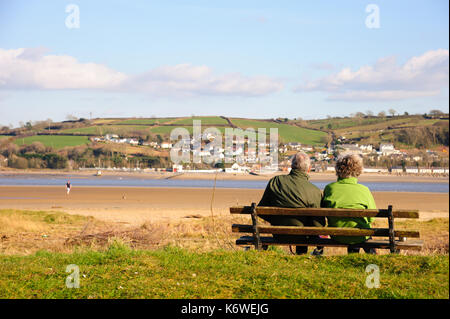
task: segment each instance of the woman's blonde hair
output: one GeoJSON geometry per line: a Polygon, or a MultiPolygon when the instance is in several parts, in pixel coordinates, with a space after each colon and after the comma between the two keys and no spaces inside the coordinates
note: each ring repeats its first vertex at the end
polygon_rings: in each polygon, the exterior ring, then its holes
{"type": "Polygon", "coordinates": [[[338,159],[335,166],[336,174],[339,178],[358,177],[362,173],[363,169],[363,161],[361,157],[357,155],[353,154],[348,154],[338,159]]]}

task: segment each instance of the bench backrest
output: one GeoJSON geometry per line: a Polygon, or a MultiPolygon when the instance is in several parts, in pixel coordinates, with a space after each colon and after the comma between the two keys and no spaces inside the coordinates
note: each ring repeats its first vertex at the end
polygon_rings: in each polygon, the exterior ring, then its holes
{"type": "MultiPolygon", "coordinates": [[[[328,208],[288,208],[270,207],[256,206],[256,214],[259,216],[270,216],[268,215],[277,216],[312,216],[347,217],[374,217],[387,218],[389,214],[389,209],[365,209],[367,210],[359,209],[350,209],[328,208]]],[[[419,214],[418,210],[391,210],[394,217],[397,218],[419,218],[419,214]]],[[[238,206],[234,207],[230,207],[230,214],[252,214],[252,206],[238,206]]]]}
{"type": "Polygon", "coordinates": [[[416,210],[393,210],[391,205],[386,209],[367,210],[361,209],[310,208],[291,208],[265,207],[257,206],[254,202],[251,206],[239,206],[230,208],[230,214],[248,214],[252,216],[252,225],[246,225],[236,224],[232,225],[232,232],[253,233],[255,240],[255,245],[260,245],[259,233],[283,235],[319,235],[342,236],[360,236],[389,237],[391,251],[394,252],[396,248],[395,238],[419,238],[421,234],[417,231],[409,230],[394,230],[394,218],[419,218],[419,212],[416,210]],[[264,216],[287,216],[291,217],[300,216],[349,217],[365,217],[388,218],[389,228],[373,228],[369,229],[353,228],[323,227],[272,226],[259,225],[257,217],[263,217],[264,216]]]}

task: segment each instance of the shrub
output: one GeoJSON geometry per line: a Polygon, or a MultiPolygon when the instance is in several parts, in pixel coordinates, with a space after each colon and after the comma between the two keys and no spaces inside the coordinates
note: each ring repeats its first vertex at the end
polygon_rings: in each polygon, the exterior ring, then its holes
{"type": "Polygon", "coordinates": [[[28,168],[28,160],[22,157],[12,156],[9,158],[8,165],[10,167],[20,169],[24,169],[28,168]]]}

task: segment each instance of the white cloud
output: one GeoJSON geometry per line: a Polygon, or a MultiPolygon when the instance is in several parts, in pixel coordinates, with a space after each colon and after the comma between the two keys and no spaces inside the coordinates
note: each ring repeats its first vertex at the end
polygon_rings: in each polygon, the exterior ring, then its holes
{"type": "Polygon", "coordinates": [[[222,75],[215,75],[209,67],[205,66],[195,66],[188,64],[181,64],[173,66],[165,66],[157,68],[140,75],[129,78],[124,85],[125,89],[130,89],[153,93],[156,95],[169,95],[173,94],[192,95],[229,95],[252,96],[264,95],[275,92],[282,89],[283,85],[266,77],[260,76],[250,77],[246,77],[238,73],[233,73],[222,75]]]}
{"type": "Polygon", "coordinates": [[[249,77],[236,73],[217,75],[208,66],[195,66],[188,64],[183,64],[159,67],[138,75],[129,75],[111,69],[103,65],[92,63],[82,63],[70,56],[44,55],[45,48],[6,50],[0,49],[0,89],[43,89],[50,90],[73,89],[96,89],[126,91],[136,91],[148,93],[159,96],[172,95],[223,95],[256,96],[264,95],[276,92],[282,89],[283,84],[264,76],[257,76],[249,77]]]}
{"type": "Polygon", "coordinates": [[[105,66],[93,63],[81,63],[71,56],[42,55],[36,54],[36,49],[22,49],[4,50],[0,49],[0,88],[7,89],[52,89],[56,90],[61,89],[102,89],[111,88],[120,84],[127,77],[124,74],[110,69],[105,66]]]}
{"type": "Polygon", "coordinates": [[[329,93],[329,99],[334,100],[395,100],[438,95],[442,89],[448,86],[449,80],[449,51],[444,49],[440,49],[433,51],[429,51],[420,56],[411,58],[402,65],[397,65],[396,57],[388,57],[380,59],[372,66],[364,66],[353,72],[350,68],[344,68],[337,73],[315,80],[306,82],[294,89],[295,92],[314,91],[321,91],[329,93]]]}

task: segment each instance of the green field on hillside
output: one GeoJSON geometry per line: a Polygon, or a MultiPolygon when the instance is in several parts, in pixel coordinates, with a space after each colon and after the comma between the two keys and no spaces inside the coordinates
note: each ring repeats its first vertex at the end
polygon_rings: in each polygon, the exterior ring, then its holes
{"type": "MultiPolygon", "coordinates": [[[[193,132],[193,127],[191,126],[182,125],[178,126],[159,126],[150,128],[150,132],[157,134],[168,135],[175,129],[179,127],[179,128],[183,128],[187,129],[190,135],[192,136],[193,132]]],[[[225,127],[216,127],[221,133],[223,135],[225,131],[225,127]]],[[[204,131],[208,126],[202,124],[201,129],[203,133],[204,131]]],[[[213,127],[215,126],[211,126],[209,127],[213,127]]]]}
{"type": "Polygon", "coordinates": [[[67,254],[42,251],[28,256],[12,256],[0,255],[0,298],[184,298],[188,299],[205,298],[341,298],[423,298],[427,299],[440,298],[449,299],[449,255],[421,256],[385,255],[378,256],[361,254],[315,258],[307,256],[294,256],[272,250],[261,252],[253,251],[216,251],[201,253],[170,247],[154,251],[133,250],[120,243],[113,242],[106,251],[83,251],[67,254]],[[366,284],[368,274],[365,269],[369,265],[378,265],[380,275],[378,288],[368,288],[366,284]],[[66,279],[72,270],[66,271],[68,265],[76,265],[79,270],[79,288],[66,288],[66,279]]]}
{"type": "Polygon", "coordinates": [[[432,119],[425,119],[419,116],[398,116],[400,117],[380,118],[382,117],[360,118],[336,118],[307,121],[308,127],[319,129],[331,129],[339,132],[343,132],[351,130],[370,130],[385,129],[388,127],[403,127],[428,126],[440,121],[444,121],[446,120],[432,119]]]}
{"type": "Polygon", "coordinates": [[[193,125],[193,120],[201,120],[201,125],[212,125],[210,126],[217,125],[228,125],[228,122],[224,119],[220,117],[216,116],[211,116],[213,117],[197,117],[183,118],[172,122],[171,124],[189,125],[193,125]]]}
{"type": "Polygon", "coordinates": [[[281,124],[273,122],[262,121],[245,119],[240,119],[232,118],[231,120],[233,124],[243,129],[249,128],[250,127],[256,130],[259,128],[266,128],[267,133],[269,133],[271,128],[277,128],[280,138],[285,142],[299,142],[303,144],[312,145],[317,145],[324,144],[327,133],[315,130],[306,129],[292,125],[285,124],[281,124]]]}
{"type": "MultiPolygon", "coordinates": [[[[302,144],[315,146],[324,145],[328,139],[328,131],[334,133],[336,137],[342,136],[363,143],[375,144],[382,142],[392,142],[403,129],[430,127],[434,125],[448,124],[448,120],[426,119],[421,116],[394,116],[396,117],[337,118],[303,121],[290,120],[284,123],[280,123],[269,120],[262,120],[239,118],[230,118],[232,124],[244,130],[248,128],[265,128],[268,135],[271,128],[278,128],[279,142],[298,142],[302,144]]],[[[228,121],[218,116],[192,116],[194,117],[164,118],[146,118],[96,119],[94,123],[105,123],[101,125],[97,124],[83,127],[60,130],[56,133],[63,133],[85,135],[97,135],[116,134],[131,137],[151,133],[163,135],[166,139],[175,127],[184,127],[192,135],[193,120],[201,120],[202,131],[207,127],[216,127],[224,135],[226,127],[230,127],[228,121]]],[[[409,147],[407,144],[401,147],[409,147]]]]}
{"type": "MultiPolygon", "coordinates": [[[[126,134],[138,130],[140,131],[145,130],[156,134],[169,135],[172,130],[177,127],[181,127],[186,128],[192,135],[192,128],[193,120],[201,120],[202,131],[207,127],[215,127],[215,125],[223,125],[216,128],[224,135],[225,129],[229,123],[223,118],[216,116],[200,116],[198,117],[181,118],[145,119],[133,119],[123,120],[114,123],[129,124],[131,125],[97,125],[85,127],[68,129],[60,131],[62,133],[85,134],[102,135],[114,133],[115,134],[126,134]],[[149,124],[147,125],[157,124],[157,120],[161,125],[147,127],[139,124],[149,124]],[[163,125],[169,123],[172,125],[163,125]],[[175,126],[171,124],[180,125],[175,126]]],[[[310,145],[317,145],[324,144],[327,133],[315,130],[306,129],[292,125],[278,123],[258,120],[244,119],[232,119],[233,124],[245,130],[250,127],[255,128],[266,128],[268,135],[270,128],[278,128],[279,138],[285,142],[298,142],[310,145]]]]}
{"type": "Polygon", "coordinates": [[[114,124],[128,124],[132,125],[136,124],[141,125],[146,125],[161,124],[173,121],[174,120],[176,120],[176,118],[152,118],[150,119],[129,119],[117,122],[114,122],[114,124]]]}
{"type": "Polygon", "coordinates": [[[141,131],[149,128],[145,126],[133,125],[99,125],[97,126],[91,126],[78,128],[74,128],[60,131],[61,133],[82,134],[92,134],[101,136],[107,134],[125,134],[132,131],[141,131]]]}
{"type": "Polygon", "coordinates": [[[32,136],[21,138],[15,139],[14,143],[20,146],[23,145],[27,145],[37,141],[42,143],[46,146],[49,146],[55,149],[60,149],[60,148],[82,145],[91,143],[90,142],[87,136],[68,136],[46,135],[35,135],[37,136],[32,136]]]}
{"type": "Polygon", "coordinates": [[[363,118],[359,119],[353,118],[344,118],[340,119],[324,119],[307,121],[309,127],[319,129],[328,129],[330,124],[332,129],[342,129],[362,125],[369,125],[379,123],[386,122],[386,118],[363,118]]]}

